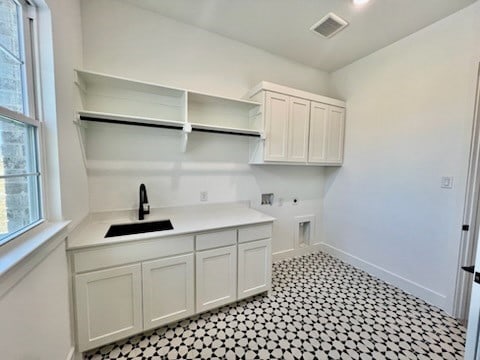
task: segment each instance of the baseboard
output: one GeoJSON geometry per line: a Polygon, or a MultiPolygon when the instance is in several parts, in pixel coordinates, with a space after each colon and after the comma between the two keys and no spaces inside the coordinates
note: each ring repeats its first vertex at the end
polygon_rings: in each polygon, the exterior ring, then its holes
{"type": "Polygon", "coordinates": [[[322,250],[322,244],[313,244],[315,245],[306,246],[296,249],[290,249],[285,251],[274,253],[272,254],[272,258],[273,262],[277,262],[286,259],[304,255],[317,252],[322,250]]]}
{"type": "Polygon", "coordinates": [[[65,360],[75,360],[74,356],[75,354],[75,347],[71,347],[67,355],[65,360]]]}
{"type": "Polygon", "coordinates": [[[323,251],[341,260],[374,276],[382,280],[403,290],[404,291],[421,299],[432,305],[437,306],[448,313],[446,296],[436,292],[423,286],[389,271],[359,258],[344,251],[322,242],[321,247],[323,251]]]}

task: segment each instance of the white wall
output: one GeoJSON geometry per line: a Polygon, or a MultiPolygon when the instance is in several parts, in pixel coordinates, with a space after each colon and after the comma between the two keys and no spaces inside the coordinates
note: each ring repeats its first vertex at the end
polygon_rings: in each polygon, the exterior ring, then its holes
{"type": "Polygon", "coordinates": [[[64,241],[30,273],[0,299],[0,329],[1,359],[10,359],[65,360],[71,349],[71,337],[69,318],[68,285],[66,270],[67,266],[66,262],[64,241]]]}
{"type": "Polygon", "coordinates": [[[451,312],[452,308],[464,197],[474,102],[476,73],[480,59],[480,2],[473,5],[402,40],[332,74],[332,83],[338,95],[347,100],[346,154],[344,166],[340,169],[331,169],[325,187],[325,238],[330,250],[356,264],[451,312]],[[440,188],[440,176],[454,176],[454,188],[450,190],[440,188]]]}
{"type": "Polygon", "coordinates": [[[216,93],[234,97],[241,97],[262,79],[302,89],[328,95],[328,74],[270,54],[264,51],[173,20],[118,0],[85,0],[82,7],[84,44],[84,68],[101,72],[195,90],[216,93]]]}
{"type": "MultiPolygon", "coordinates": [[[[254,206],[279,218],[274,227],[273,252],[279,252],[293,248],[293,216],[315,214],[317,219],[317,234],[314,238],[320,242],[324,169],[316,168],[273,166],[248,166],[248,142],[245,138],[210,134],[191,134],[186,154],[180,153],[179,133],[166,130],[106,125],[92,125],[87,131],[87,154],[92,168],[89,172],[89,183],[91,211],[97,211],[136,207],[139,183],[145,182],[151,206],[173,206],[199,203],[199,191],[209,191],[209,202],[223,202],[250,200],[254,206]],[[284,206],[260,206],[261,192],[273,192],[277,198],[285,199],[284,206]],[[298,206],[290,204],[295,196],[300,200],[298,206]]],[[[121,1],[103,0],[86,0],[82,8],[85,69],[239,98],[260,81],[266,80],[328,95],[328,75],[323,72],[286,60],[249,46],[172,20],[121,1]]]]}
{"type": "MultiPolygon", "coordinates": [[[[88,193],[88,185],[86,171],[83,163],[80,145],[75,126],[72,122],[75,118],[74,110],[78,101],[78,95],[74,83],[74,74],[73,69],[82,67],[82,40],[81,21],[80,0],[46,0],[52,16],[54,61],[56,100],[56,114],[58,150],[59,161],[62,217],[72,221],[73,227],[89,212],[88,193]]],[[[47,119],[53,121],[56,119],[47,119]]]]}

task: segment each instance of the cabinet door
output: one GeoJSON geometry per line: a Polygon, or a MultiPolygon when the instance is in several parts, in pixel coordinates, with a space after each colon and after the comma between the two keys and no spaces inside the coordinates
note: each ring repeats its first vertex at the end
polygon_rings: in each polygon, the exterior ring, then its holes
{"type": "Polygon", "coordinates": [[[288,161],[303,162],[307,162],[308,150],[308,142],[310,110],[310,101],[293,97],[289,97],[289,128],[288,132],[289,134],[287,150],[288,148],[288,156],[287,154],[288,161]]]}
{"type": "Polygon", "coordinates": [[[271,288],[271,239],[265,239],[238,245],[238,299],[242,299],[262,292],[267,291],[271,288]]]}
{"type": "Polygon", "coordinates": [[[144,330],[158,327],[167,323],[187,317],[194,313],[194,281],[193,254],[186,255],[161,259],[142,263],[143,287],[143,308],[144,330]]]}
{"type": "Polygon", "coordinates": [[[344,143],[345,115],[345,109],[337,107],[330,106],[328,115],[327,156],[327,162],[332,163],[342,163],[343,159],[344,143]]]}
{"type": "Polygon", "coordinates": [[[196,253],[196,312],[202,312],[229,303],[236,301],[237,275],[236,246],[229,246],[216,249],[201,251],[196,253]]]}
{"type": "Polygon", "coordinates": [[[326,155],[327,141],[327,126],[329,111],[329,106],[325,104],[313,102],[311,104],[310,131],[308,162],[322,163],[327,161],[326,155]]]}
{"type": "Polygon", "coordinates": [[[283,161],[287,160],[288,123],[289,113],[289,97],[284,95],[268,92],[266,93],[265,111],[266,130],[265,151],[265,161],[283,161]]]}
{"type": "Polygon", "coordinates": [[[134,334],[142,331],[141,274],[141,264],[132,265],[119,267],[77,275],[75,277],[76,307],[76,316],[79,350],[84,351],[134,334]]]}

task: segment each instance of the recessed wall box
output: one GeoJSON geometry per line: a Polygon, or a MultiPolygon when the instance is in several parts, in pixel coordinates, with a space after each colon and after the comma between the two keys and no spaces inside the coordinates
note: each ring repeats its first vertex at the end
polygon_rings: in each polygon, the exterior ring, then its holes
{"type": "Polygon", "coordinates": [[[273,203],[274,198],[274,194],[272,193],[261,194],[261,205],[272,205],[273,203]]]}

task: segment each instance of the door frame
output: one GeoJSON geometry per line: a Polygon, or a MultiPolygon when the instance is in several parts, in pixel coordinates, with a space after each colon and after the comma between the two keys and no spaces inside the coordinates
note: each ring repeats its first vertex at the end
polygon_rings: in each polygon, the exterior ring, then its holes
{"type": "Polygon", "coordinates": [[[480,181],[479,177],[480,169],[480,62],[477,69],[477,79],[474,110],[474,115],[472,127],[469,160],[463,218],[463,224],[469,226],[468,230],[462,230],[459,252],[455,290],[453,306],[453,316],[458,319],[463,320],[468,319],[468,308],[467,304],[470,296],[472,283],[472,275],[461,269],[461,266],[474,264],[478,240],[480,220],[480,181]]]}

